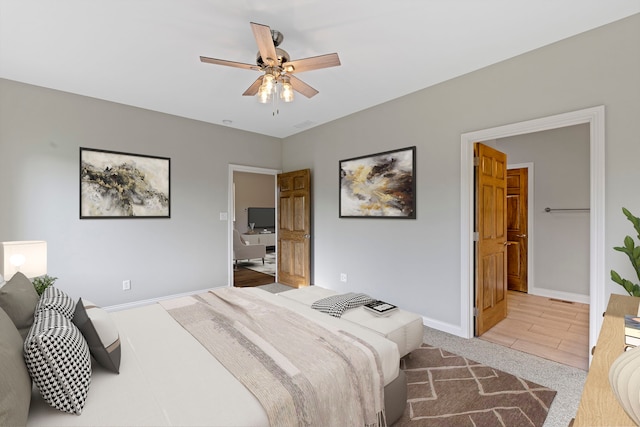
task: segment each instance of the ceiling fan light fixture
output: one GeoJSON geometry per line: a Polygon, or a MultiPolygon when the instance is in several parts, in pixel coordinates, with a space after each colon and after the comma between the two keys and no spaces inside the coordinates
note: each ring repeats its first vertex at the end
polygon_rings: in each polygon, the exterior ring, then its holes
{"type": "Polygon", "coordinates": [[[262,82],[258,90],[257,95],[258,102],[263,104],[267,103],[271,101],[275,92],[275,87],[277,82],[275,76],[268,71],[262,78],[262,82]]]}
{"type": "Polygon", "coordinates": [[[293,88],[291,84],[288,80],[284,80],[282,84],[282,88],[280,94],[280,98],[285,102],[292,102],[294,98],[294,92],[293,88]]]}
{"type": "Polygon", "coordinates": [[[268,103],[272,101],[276,106],[279,100],[292,103],[295,91],[308,98],[315,96],[318,91],[292,74],[341,65],[338,54],[334,53],[299,59],[292,61],[288,52],[278,47],[284,38],[279,31],[271,30],[269,26],[251,22],[252,31],[259,50],[256,55],[256,65],[251,64],[201,56],[199,61],[207,63],[257,71],[264,73],[249,86],[242,95],[247,97],[256,95],[260,103],[268,103]]]}
{"type": "Polygon", "coordinates": [[[257,94],[257,98],[258,102],[264,104],[269,103],[272,99],[272,90],[267,89],[267,88],[264,84],[260,86],[260,87],[257,94]]]}
{"type": "Polygon", "coordinates": [[[261,88],[264,87],[268,92],[272,92],[276,83],[276,80],[274,75],[269,73],[266,73],[263,78],[261,88]]]}

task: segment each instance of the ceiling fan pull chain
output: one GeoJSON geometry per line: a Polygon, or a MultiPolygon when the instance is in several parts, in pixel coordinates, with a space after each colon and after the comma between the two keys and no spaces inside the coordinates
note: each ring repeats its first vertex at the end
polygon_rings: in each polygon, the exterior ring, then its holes
{"type": "Polygon", "coordinates": [[[278,101],[279,95],[279,90],[278,81],[276,80],[273,88],[272,97],[272,101],[273,107],[272,116],[274,117],[279,114],[278,104],[279,100],[278,101]]]}

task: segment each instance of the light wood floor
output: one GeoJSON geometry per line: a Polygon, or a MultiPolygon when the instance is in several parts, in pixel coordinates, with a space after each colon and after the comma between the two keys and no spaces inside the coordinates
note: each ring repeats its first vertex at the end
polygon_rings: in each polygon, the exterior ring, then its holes
{"type": "Polygon", "coordinates": [[[508,314],[506,318],[479,338],[488,341],[584,370],[588,370],[589,334],[589,305],[526,294],[514,291],[508,291],[508,314]]]}

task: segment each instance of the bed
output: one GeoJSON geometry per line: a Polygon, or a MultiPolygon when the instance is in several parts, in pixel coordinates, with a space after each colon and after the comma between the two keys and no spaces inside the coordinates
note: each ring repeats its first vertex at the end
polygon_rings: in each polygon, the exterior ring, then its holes
{"type": "MultiPolygon", "coordinates": [[[[272,423],[263,403],[206,348],[201,338],[186,330],[175,315],[177,309],[190,314],[194,297],[185,297],[141,307],[110,313],[109,316],[119,334],[121,357],[118,374],[105,369],[94,362],[88,394],[80,415],[70,414],[54,408],[44,400],[35,385],[32,389],[27,425],[34,426],[134,425],[139,426],[203,425],[246,426],[266,426],[272,423]]],[[[391,423],[402,414],[406,400],[406,385],[403,373],[399,369],[399,353],[397,344],[375,332],[349,321],[328,316],[290,298],[284,298],[256,288],[242,289],[224,288],[222,292],[242,292],[251,302],[260,301],[269,306],[283,309],[327,330],[341,331],[359,344],[371,348],[377,356],[377,373],[385,395],[380,403],[386,410],[387,422],[391,423]]],[[[321,402],[319,406],[322,411],[333,412],[321,402]]],[[[313,355],[317,348],[308,348],[303,352],[313,355]]],[[[194,298],[211,298],[212,293],[206,293],[194,298]]],[[[330,393],[341,395],[342,391],[336,388],[330,393]]],[[[327,372],[325,377],[330,378],[335,374],[327,372]]]]}

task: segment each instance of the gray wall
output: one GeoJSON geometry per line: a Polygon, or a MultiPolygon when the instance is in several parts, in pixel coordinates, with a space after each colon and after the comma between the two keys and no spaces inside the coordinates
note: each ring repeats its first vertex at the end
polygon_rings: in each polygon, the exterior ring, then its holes
{"type": "MultiPolygon", "coordinates": [[[[606,267],[631,274],[631,267],[623,255],[608,249],[619,244],[633,229],[620,212],[623,205],[640,215],[640,198],[638,194],[640,146],[640,14],[423,90],[286,139],[283,149],[283,166],[286,171],[308,167],[313,170],[314,201],[314,283],[339,290],[364,290],[426,316],[429,323],[460,326],[460,137],[464,133],[601,105],[606,105],[606,267]],[[338,160],[402,147],[417,145],[417,220],[338,219],[338,160]],[[341,272],[348,273],[349,282],[345,285],[338,280],[341,272]]],[[[608,292],[624,293],[623,289],[606,279],[608,292]]]]}
{"type": "Polygon", "coordinates": [[[118,304],[225,285],[228,281],[227,242],[227,222],[219,220],[219,213],[227,211],[228,163],[281,169],[281,140],[163,114],[8,81],[0,79],[0,181],[2,188],[0,215],[0,240],[46,240],[48,244],[48,273],[60,279],[55,283],[75,297],[83,297],[103,306],[118,304]],[[171,219],[123,219],[99,220],[79,219],[79,146],[171,158],[171,219]],[[124,278],[132,281],[131,291],[121,291],[124,278]]]}
{"type": "MultiPolygon", "coordinates": [[[[509,164],[533,163],[533,194],[528,194],[535,207],[529,214],[533,222],[533,229],[528,231],[533,257],[533,265],[529,266],[530,275],[529,292],[535,294],[545,294],[550,290],[574,295],[573,299],[587,302],[589,294],[590,216],[588,211],[545,212],[545,208],[588,208],[590,204],[590,170],[589,126],[584,124],[501,139],[485,143],[507,154],[509,164]]],[[[573,295],[561,295],[566,299],[573,295]]]]}

